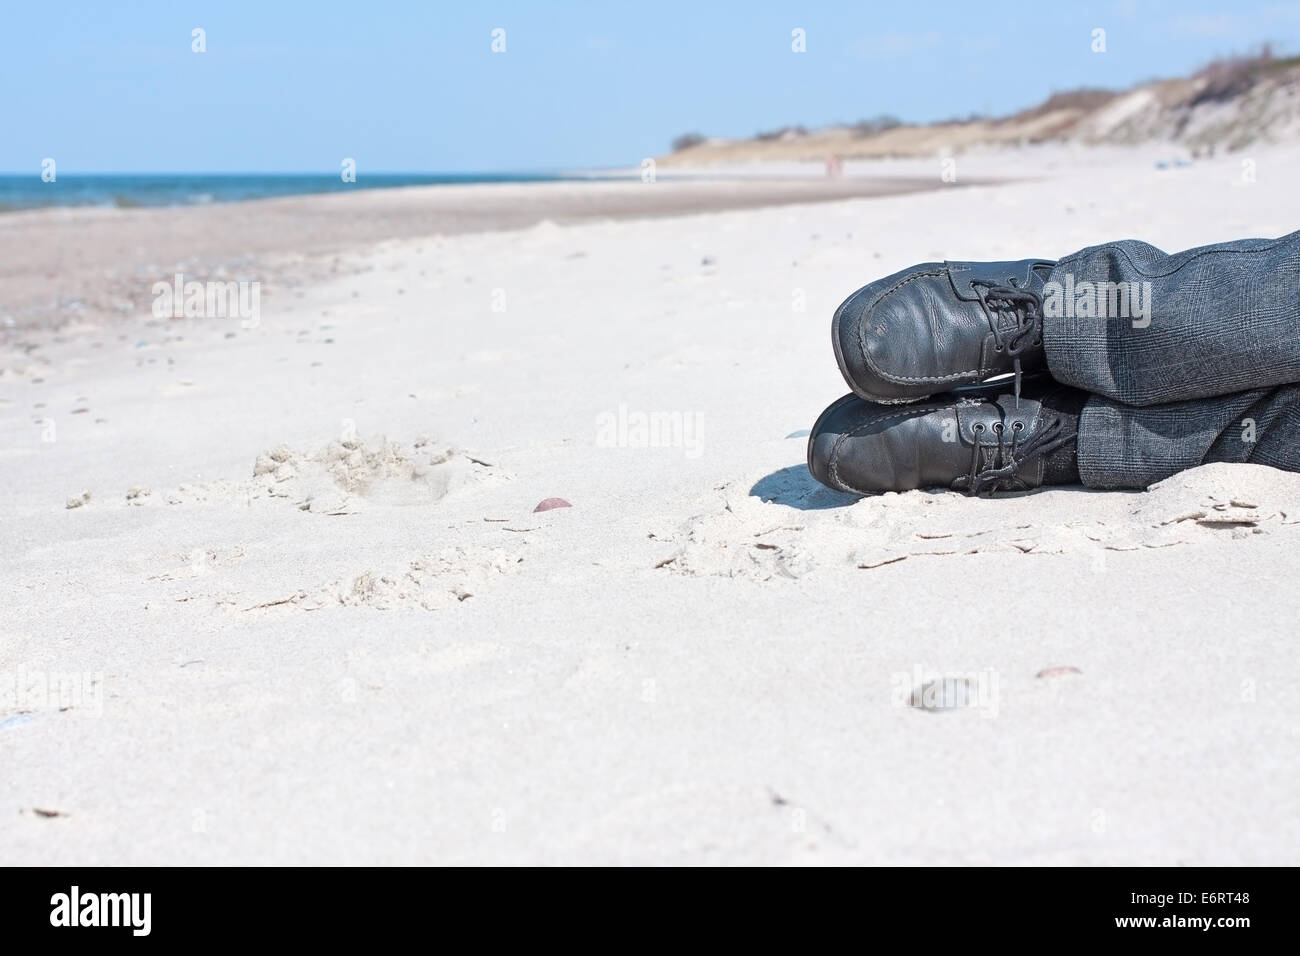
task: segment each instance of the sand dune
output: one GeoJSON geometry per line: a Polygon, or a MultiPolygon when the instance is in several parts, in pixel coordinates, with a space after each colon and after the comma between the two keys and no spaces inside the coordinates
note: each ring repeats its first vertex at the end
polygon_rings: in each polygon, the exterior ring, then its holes
{"type": "Polygon", "coordinates": [[[746,139],[708,138],[659,158],[664,167],[825,160],[829,155],[845,159],[871,159],[962,154],[970,149],[1015,147],[1044,143],[1102,146],[1164,145],[1169,149],[1199,157],[1293,142],[1300,131],[1300,58],[1234,57],[1212,63],[1188,77],[1150,81],[1128,90],[1085,89],[1056,93],[1039,105],[1005,117],[979,117],[926,124],[883,124],[878,120],[862,125],[842,125],[813,130],[793,129],[746,139]]]}

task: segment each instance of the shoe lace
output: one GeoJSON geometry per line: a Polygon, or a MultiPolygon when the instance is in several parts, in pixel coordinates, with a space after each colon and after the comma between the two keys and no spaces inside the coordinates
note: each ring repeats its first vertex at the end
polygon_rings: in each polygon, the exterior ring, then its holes
{"type": "Polygon", "coordinates": [[[1022,373],[1020,355],[1028,350],[1042,345],[1042,333],[1043,313],[1041,296],[1034,291],[1017,287],[1013,278],[1010,285],[1001,285],[977,279],[972,285],[994,336],[996,352],[1005,351],[1014,360],[1014,394],[1018,407],[1020,397],[1022,373]],[[1002,318],[1009,316],[1015,320],[1014,327],[1002,327],[1002,318]]]}
{"type": "Polygon", "coordinates": [[[1013,421],[1010,429],[1011,437],[1007,439],[1007,428],[1003,422],[995,422],[989,428],[978,422],[972,427],[975,434],[969,473],[958,478],[952,487],[974,495],[989,494],[1005,488],[1012,488],[1020,481],[1015,476],[1022,467],[1033,459],[1057,449],[1076,437],[1076,432],[1067,430],[1064,420],[1052,416],[1025,444],[1020,444],[1021,434],[1026,426],[1022,421],[1013,421]],[[990,430],[996,435],[996,442],[984,441],[983,435],[990,430]],[[992,454],[982,455],[987,450],[992,454]]]}

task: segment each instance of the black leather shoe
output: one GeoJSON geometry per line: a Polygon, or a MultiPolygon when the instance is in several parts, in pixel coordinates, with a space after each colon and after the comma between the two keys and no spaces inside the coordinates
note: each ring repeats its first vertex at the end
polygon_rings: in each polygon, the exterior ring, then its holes
{"type": "Polygon", "coordinates": [[[833,319],[832,336],[837,362],[851,390],[866,400],[885,404],[914,401],[1013,371],[1018,392],[1021,372],[1043,367],[1041,290],[1054,263],[1046,259],[993,263],[925,263],[864,286],[841,304],[833,319]]]}
{"type": "Polygon", "coordinates": [[[1027,379],[1020,399],[996,387],[975,388],[964,395],[944,395],[933,400],[906,405],[870,403],[852,394],[838,400],[823,412],[812,429],[808,447],[808,466],[815,479],[834,489],[859,494],[941,487],[973,494],[1025,490],[1043,485],[1044,456],[1075,439],[1074,419],[1058,415],[1044,402],[1054,401],[1058,392],[1071,391],[1049,380],[1027,379]]]}

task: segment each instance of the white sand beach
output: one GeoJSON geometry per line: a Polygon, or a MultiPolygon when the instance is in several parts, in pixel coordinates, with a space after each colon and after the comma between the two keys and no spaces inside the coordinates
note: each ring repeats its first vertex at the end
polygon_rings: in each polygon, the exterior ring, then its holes
{"type": "MultiPolygon", "coordinates": [[[[0,457],[5,506],[0,517],[0,861],[19,864],[467,863],[834,864],[1282,864],[1300,853],[1297,788],[1300,476],[1251,465],[1196,468],[1141,494],[1061,489],[985,501],[929,491],[858,500],[818,487],[805,469],[805,430],[845,388],[829,345],[830,314],[854,288],[917,261],[1061,256],[1092,243],[1135,236],[1168,249],[1297,229],[1294,145],[1157,168],[1162,151],[1051,147],[960,156],[957,189],[697,212],[681,191],[736,188],[704,181],[434,188],[442,198],[476,188],[535,217],[454,228],[374,225],[404,202],[399,191],[212,208],[152,211],[40,212],[0,215],[0,246],[28,255],[4,276],[25,306],[0,301],[0,457]],[[262,281],[259,319],[153,317],[149,287],[172,272],[262,281]],[[618,217],[546,203],[557,192],[662,190],[667,216],[647,212],[644,192],[618,217]],[[310,238],[343,211],[371,226],[316,245],[310,238]],[[156,240],[165,219],[183,237],[130,257],[156,240]],[[63,298],[83,303],[38,316],[34,302],[63,298]],[[533,512],[552,496],[572,507],[533,512]]],[[[939,177],[938,160],[849,162],[847,176],[939,177]]]]}

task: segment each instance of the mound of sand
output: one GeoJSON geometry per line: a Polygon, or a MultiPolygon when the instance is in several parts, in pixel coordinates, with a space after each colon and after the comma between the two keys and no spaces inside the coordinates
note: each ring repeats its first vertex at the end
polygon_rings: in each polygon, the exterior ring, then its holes
{"type": "Polygon", "coordinates": [[[739,481],[724,488],[716,510],[689,520],[674,540],[678,549],[660,565],[674,573],[763,579],[800,578],[824,568],[836,573],[847,564],[866,571],[912,558],[932,556],[958,559],[979,554],[1038,555],[1088,552],[1102,566],[1106,552],[1186,546],[1193,548],[1208,541],[1279,533],[1300,540],[1300,476],[1257,465],[1212,464],[1184,472],[1139,493],[1094,492],[1078,488],[1047,489],[1028,494],[990,499],[971,498],[950,491],[916,491],[856,499],[833,492],[817,484],[800,465],[752,483],[739,481]]]}

